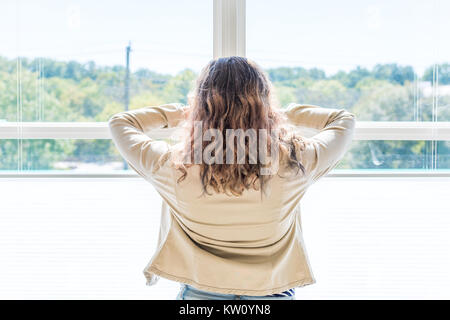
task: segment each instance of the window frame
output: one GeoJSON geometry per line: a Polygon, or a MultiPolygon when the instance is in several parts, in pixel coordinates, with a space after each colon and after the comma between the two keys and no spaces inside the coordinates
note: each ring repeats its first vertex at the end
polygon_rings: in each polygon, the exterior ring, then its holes
{"type": "MultiPolygon", "coordinates": [[[[5,122],[0,124],[0,139],[111,139],[107,122],[5,122]]],[[[402,140],[450,141],[450,122],[416,121],[357,121],[353,140],[402,140]]],[[[175,129],[154,129],[149,134],[150,137],[156,139],[164,139],[170,137],[175,129]]]]}

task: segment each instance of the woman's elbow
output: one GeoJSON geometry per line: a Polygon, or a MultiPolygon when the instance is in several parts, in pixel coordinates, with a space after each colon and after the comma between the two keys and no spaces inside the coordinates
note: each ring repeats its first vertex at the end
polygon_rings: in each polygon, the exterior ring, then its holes
{"type": "Polygon", "coordinates": [[[115,137],[117,132],[119,132],[121,127],[123,126],[123,121],[124,119],[120,112],[113,115],[109,118],[107,122],[109,131],[113,139],[113,141],[115,137]]]}
{"type": "Polygon", "coordinates": [[[347,111],[345,111],[345,118],[348,123],[348,127],[352,129],[354,129],[356,122],[356,115],[354,113],[347,111]]]}
{"type": "Polygon", "coordinates": [[[127,120],[125,116],[123,111],[112,115],[108,120],[108,126],[110,129],[110,130],[116,125],[120,123],[122,123],[127,120]]]}

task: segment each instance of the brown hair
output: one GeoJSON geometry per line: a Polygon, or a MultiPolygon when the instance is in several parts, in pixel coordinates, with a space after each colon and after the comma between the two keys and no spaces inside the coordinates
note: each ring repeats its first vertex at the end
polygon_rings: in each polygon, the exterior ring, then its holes
{"type": "MultiPolygon", "coordinates": [[[[203,133],[210,128],[219,130],[225,136],[226,129],[257,129],[265,129],[269,132],[275,129],[279,129],[277,138],[279,143],[280,157],[289,168],[295,168],[304,172],[304,167],[297,158],[297,148],[304,146],[301,138],[288,134],[286,129],[281,126],[284,122],[281,114],[275,107],[276,103],[272,91],[272,86],[265,72],[257,65],[248,59],[236,56],[215,59],[209,62],[199,75],[193,95],[189,98],[189,102],[186,139],[174,162],[175,166],[182,174],[178,180],[179,183],[187,177],[186,169],[196,164],[185,164],[180,160],[191,156],[191,151],[194,147],[194,122],[201,121],[203,133]]],[[[200,176],[204,193],[209,194],[210,188],[219,193],[225,193],[237,196],[241,195],[245,189],[263,190],[265,183],[272,177],[268,175],[260,175],[260,169],[266,165],[261,163],[251,164],[246,161],[244,165],[236,163],[231,164],[221,163],[208,164],[201,162],[200,167],[200,176]]],[[[267,139],[267,150],[270,150],[271,138],[268,134],[267,139]]],[[[248,157],[249,142],[245,141],[245,153],[248,157]]],[[[209,143],[203,142],[203,147],[209,143]]]]}

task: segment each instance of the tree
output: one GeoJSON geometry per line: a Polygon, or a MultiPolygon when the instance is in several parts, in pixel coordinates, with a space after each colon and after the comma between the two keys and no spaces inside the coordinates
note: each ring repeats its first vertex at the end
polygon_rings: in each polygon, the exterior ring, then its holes
{"type": "Polygon", "coordinates": [[[347,73],[343,71],[338,72],[338,73],[331,77],[332,79],[337,80],[344,84],[344,86],[348,87],[349,88],[354,88],[357,84],[357,83],[363,79],[371,76],[371,72],[368,69],[357,66],[356,69],[352,70],[351,71],[347,73]]]}
{"type": "Polygon", "coordinates": [[[187,102],[187,96],[190,91],[195,83],[196,75],[193,71],[189,69],[185,69],[169,80],[163,90],[163,95],[162,95],[167,102],[178,102],[186,104],[187,102]]]}
{"type": "Polygon", "coordinates": [[[373,74],[376,79],[387,80],[393,83],[397,83],[401,85],[405,84],[406,80],[411,82],[414,81],[415,75],[413,68],[410,66],[405,66],[403,67],[396,64],[377,64],[373,69],[373,74]]]}
{"type": "MultiPolygon", "coordinates": [[[[446,85],[450,84],[450,64],[448,63],[443,63],[445,64],[440,64],[437,66],[438,74],[439,84],[446,85]]],[[[434,66],[429,66],[424,73],[423,80],[433,82],[434,66]]]]}

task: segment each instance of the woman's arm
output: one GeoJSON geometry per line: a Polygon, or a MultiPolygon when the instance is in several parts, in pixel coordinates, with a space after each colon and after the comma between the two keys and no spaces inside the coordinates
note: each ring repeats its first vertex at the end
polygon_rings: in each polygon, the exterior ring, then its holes
{"type": "Polygon", "coordinates": [[[312,128],[319,130],[313,137],[306,139],[308,142],[304,150],[300,152],[301,161],[312,181],[315,181],[327,173],[336,166],[350,146],[353,137],[355,124],[356,120],[355,115],[343,109],[322,108],[314,105],[309,105],[291,104],[283,111],[289,122],[294,125],[312,128]]]}
{"type": "Polygon", "coordinates": [[[166,142],[153,140],[147,135],[150,130],[160,128],[168,128],[177,126],[184,119],[184,115],[186,108],[180,104],[167,104],[162,106],[147,107],[118,113],[112,116],[108,122],[110,132],[114,143],[122,156],[137,173],[146,178],[156,169],[159,158],[168,150],[168,146],[166,142]]]}

